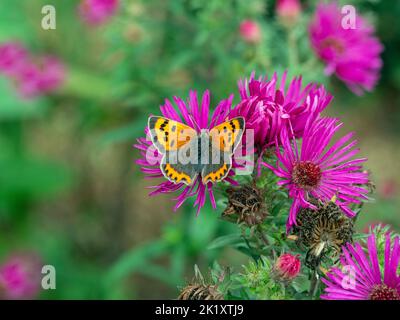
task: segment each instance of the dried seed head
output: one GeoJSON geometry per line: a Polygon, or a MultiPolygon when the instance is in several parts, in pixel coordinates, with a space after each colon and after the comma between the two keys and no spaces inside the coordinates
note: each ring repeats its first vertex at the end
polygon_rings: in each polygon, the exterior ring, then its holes
{"type": "Polygon", "coordinates": [[[267,212],[264,203],[262,194],[260,189],[253,185],[248,184],[243,186],[237,187],[233,187],[227,190],[228,196],[228,204],[222,215],[223,218],[239,223],[243,223],[249,226],[254,226],[262,223],[267,215],[267,212]]]}
{"type": "Polygon", "coordinates": [[[182,290],[179,296],[178,295],[178,300],[223,300],[223,295],[218,291],[218,287],[215,285],[193,284],[194,285],[189,285],[182,289],[182,290]]]}
{"type": "MultiPolygon", "coordinates": [[[[191,283],[184,287],[181,291],[178,297],[178,300],[223,300],[224,296],[220,291],[218,287],[219,282],[216,285],[211,279],[209,282],[205,280],[200,270],[196,264],[194,267],[195,274],[194,278],[191,283]]],[[[218,281],[221,281],[224,279],[219,277],[218,281]]]]}
{"type": "Polygon", "coordinates": [[[307,250],[306,260],[305,264],[312,269],[317,269],[322,259],[326,257],[334,258],[340,255],[342,246],[349,242],[351,243],[354,230],[353,221],[342,213],[341,209],[333,202],[329,202],[325,204],[321,203],[313,203],[317,206],[317,210],[306,208],[301,209],[297,217],[297,224],[293,229],[293,234],[297,236],[297,244],[301,247],[307,250]]]}

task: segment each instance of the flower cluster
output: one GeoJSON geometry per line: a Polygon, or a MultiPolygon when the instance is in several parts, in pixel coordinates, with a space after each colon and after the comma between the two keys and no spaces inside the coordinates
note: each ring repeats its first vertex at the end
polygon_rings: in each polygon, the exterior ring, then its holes
{"type": "Polygon", "coordinates": [[[14,82],[18,92],[23,98],[31,98],[50,93],[59,88],[64,83],[66,72],[65,67],[55,56],[32,56],[29,52],[20,42],[7,42],[0,45],[0,73],[7,77],[14,82]]]}
{"type": "MultiPolygon", "coordinates": [[[[235,107],[231,107],[232,97],[220,102],[210,118],[209,104],[210,98],[207,90],[200,105],[195,92],[191,92],[187,103],[175,96],[176,109],[168,99],[161,108],[162,115],[167,118],[185,123],[199,131],[209,129],[227,119],[241,117],[245,119],[245,135],[251,129],[254,136],[254,147],[261,164],[273,171],[281,180],[278,184],[288,189],[289,195],[293,200],[286,227],[289,231],[296,223],[296,216],[301,208],[318,209],[312,202],[318,200],[326,203],[336,196],[336,203],[347,216],[354,217],[356,213],[352,210],[351,205],[360,203],[367,198],[368,189],[361,187],[369,182],[368,175],[361,167],[366,158],[354,158],[359,151],[356,147],[357,141],[352,139],[353,133],[346,134],[331,146],[332,138],[343,124],[337,119],[322,117],[321,113],[328,105],[333,97],[321,86],[311,83],[303,88],[301,77],[294,77],[286,89],[286,72],[278,85],[277,73],[269,80],[261,78],[255,80],[253,74],[249,80],[239,82],[239,89],[241,100],[235,107]],[[275,166],[262,161],[264,151],[269,147],[275,148],[277,161],[275,166]],[[301,147],[298,139],[302,139],[301,147]]],[[[213,183],[205,185],[199,179],[190,186],[166,181],[155,187],[151,195],[172,192],[183,189],[182,193],[177,198],[176,209],[190,196],[197,196],[195,203],[199,211],[205,202],[206,192],[208,192],[214,209],[213,183]]],[[[151,138],[139,138],[136,147],[142,151],[142,158],[137,163],[142,166],[142,170],[152,178],[163,177],[160,167],[160,155],[154,147],[151,138]]],[[[233,184],[235,172],[232,168],[225,180],[233,184]]],[[[144,130],[148,134],[148,127],[144,130]]]]}
{"type": "MultiPolygon", "coordinates": [[[[199,102],[196,91],[190,91],[187,101],[175,96],[172,104],[168,98],[160,108],[161,117],[151,117],[145,131],[146,137],[139,138],[135,147],[140,150],[141,156],[137,163],[148,178],[162,178],[162,182],[152,187],[150,195],[177,192],[175,210],[189,198],[194,197],[194,205],[199,213],[208,196],[214,209],[216,205],[214,194],[215,184],[227,182],[231,185],[224,189],[226,200],[222,218],[235,223],[242,229],[241,237],[234,236],[230,241],[242,252],[249,255],[254,261],[238,278],[243,288],[258,298],[285,298],[306,292],[312,297],[324,289],[323,299],[343,299],[400,300],[399,264],[400,260],[400,238],[387,234],[384,243],[383,260],[376,231],[370,233],[367,243],[355,243],[355,219],[372,189],[368,171],[363,167],[367,159],[361,156],[353,131],[339,136],[343,123],[337,118],[323,115],[333,98],[324,86],[313,82],[305,83],[301,75],[290,78],[286,72],[256,77],[254,72],[247,78],[238,80],[239,98],[235,104],[232,95],[216,104],[213,112],[210,108],[210,94],[207,89],[199,102]],[[235,145],[235,128],[245,129],[240,136],[246,159],[254,160],[250,178],[238,178],[238,153],[226,152],[230,159],[212,158],[220,161],[205,165],[178,163],[173,168],[166,158],[169,153],[178,153],[185,144],[203,153],[201,138],[221,124],[217,131],[227,136],[231,144],[235,145]],[[173,131],[183,132],[188,126],[195,140],[190,137],[180,144],[173,139],[174,148],[167,147],[173,131]],[[355,280],[348,284],[346,267],[355,273],[355,280]],[[201,176],[210,170],[217,178],[204,181],[201,176]],[[318,282],[322,274],[325,288],[319,289],[318,282]],[[179,175],[197,177],[181,182],[179,175]],[[292,248],[287,240],[295,240],[296,249],[292,248]],[[284,253],[275,259],[278,247],[284,253]],[[281,236],[286,221],[286,238],[281,236]],[[222,168],[227,169],[227,174],[218,172],[222,168]],[[301,286],[308,281],[307,291],[301,286]],[[166,165],[172,173],[165,174],[166,165]]],[[[336,74],[356,95],[372,90],[378,81],[381,64],[382,45],[374,34],[374,30],[363,17],[357,16],[354,26],[344,27],[343,16],[336,3],[320,3],[309,26],[310,47],[326,65],[326,74],[336,74]]],[[[276,4],[276,17],[288,35],[289,42],[296,40],[291,28],[301,21],[301,3],[296,0],[278,0],[276,4]]],[[[239,29],[240,37],[248,44],[256,44],[252,49],[257,50],[262,38],[262,25],[253,20],[246,19],[241,22],[239,29]]],[[[197,297],[203,299],[215,296],[215,288],[195,284],[182,291],[180,298],[189,299],[197,297]]],[[[227,143],[223,139],[216,146],[223,150],[227,143]]],[[[207,142],[208,151],[215,147],[211,142],[207,142]]],[[[215,246],[221,245],[217,240],[215,246]]]]}

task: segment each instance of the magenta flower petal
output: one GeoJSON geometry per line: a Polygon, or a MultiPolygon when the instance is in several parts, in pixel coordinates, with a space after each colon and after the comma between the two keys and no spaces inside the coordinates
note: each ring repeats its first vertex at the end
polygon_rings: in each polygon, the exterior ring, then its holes
{"type": "Polygon", "coordinates": [[[400,261],[399,238],[397,235],[392,242],[390,235],[387,235],[384,250],[385,263],[382,271],[379,265],[376,238],[375,234],[371,234],[368,239],[366,249],[358,243],[353,245],[349,244],[343,248],[344,255],[341,259],[341,268],[332,268],[328,273],[325,278],[321,279],[326,286],[325,291],[321,298],[328,300],[400,300],[400,276],[397,275],[400,261]],[[346,266],[347,270],[343,270],[346,266]],[[353,273],[350,277],[351,271],[353,273]]]}
{"type": "Polygon", "coordinates": [[[239,92],[242,100],[232,111],[232,116],[241,116],[245,118],[246,122],[246,129],[250,129],[254,130],[254,140],[256,149],[260,154],[267,147],[274,145],[283,128],[289,129],[290,135],[292,132],[297,139],[303,136],[306,123],[308,119],[317,117],[326,107],[333,97],[326,92],[323,86],[319,87],[312,83],[302,87],[302,77],[294,77],[287,87],[286,82],[287,72],[284,72],[279,82],[278,77],[275,72],[270,80],[261,77],[256,80],[253,72],[249,79],[239,81],[239,92]]]}

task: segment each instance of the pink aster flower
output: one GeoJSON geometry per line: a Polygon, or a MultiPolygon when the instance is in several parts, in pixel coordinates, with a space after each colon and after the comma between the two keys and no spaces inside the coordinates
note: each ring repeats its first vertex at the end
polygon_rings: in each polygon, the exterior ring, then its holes
{"type": "MultiPolygon", "coordinates": [[[[208,90],[204,92],[201,102],[199,103],[196,91],[190,91],[189,98],[186,104],[180,97],[174,97],[174,101],[177,107],[174,107],[172,103],[166,98],[165,104],[160,107],[161,112],[164,117],[183,123],[200,132],[203,129],[210,129],[219,124],[231,118],[230,113],[233,96],[228,99],[222,101],[218,104],[213,113],[210,112],[210,95],[208,90]]],[[[188,186],[183,183],[176,184],[170,181],[165,181],[153,187],[154,191],[149,194],[154,195],[182,191],[175,199],[176,203],[174,210],[176,210],[190,197],[196,197],[194,205],[197,206],[197,213],[205,204],[207,192],[213,208],[217,208],[213,193],[213,186],[211,182],[206,185],[203,184],[200,175],[194,183],[188,186]]],[[[160,168],[160,164],[162,156],[157,150],[153,144],[149,135],[149,130],[147,126],[145,129],[146,138],[139,138],[135,147],[141,151],[142,158],[135,162],[141,166],[141,171],[147,175],[147,178],[161,178],[165,179],[160,168]]],[[[224,180],[236,186],[236,182],[232,178],[235,171],[231,169],[224,180]]],[[[233,156],[233,168],[239,166],[233,156]]]]}
{"type": "Polygon", "coordinates": [[[89,24],[94,25],[99,25],[104,23],[108,21],[116,12],[119,6],[119,0],[82,0],[79,7],[79,12],[83,20],[89,24]]]}
{"type": "Polygon", "coordinates": [[[37,297],[40,290],[41,268],[40,258],[34,254],[23,254],[19,255],[12,255],[4,264],[0,266],[0,297],[7,299],[33,299],[37,297]]]}
{"type": "Polygon", "coordinates": [[[232,112],[232,116],[241,116],[245,118],[246,122],[246,129],[250,129],[254,130],[254,139],[255,145],[260,153],[267,147],[274,145],[283,128],[289,128],[289,123],[296,138],[302,137],[307,120],[311,117],[316,117],[324,110],[333,97],[322,87],[311,83],[303,87],[301,77],[294,77],[287,87],[286,80],[287,73],[285,72],[279,82],[276,72],[269,81],[267,77],[255,80],[253,73],[249,80],[239,81],[239,90],[241,98],[241,102],[236,106],[232,112]]]}
{"type": "Polygon", "coordinates": [[[249,43],[259,43],[261,40],[261,29],[259,25],[256,21],[250,20],[245,20],[241,22],[239,29],[240,34],[243,40],[249,43]]]}
{"type": "Polygon", "coordinates": [[[0,45],[0,72],[8,76],[12,76],[16,74],[19,70],[21,63],[25,61],[28,57],[28,53],[26,49],[18,42],[7,42],[0,45]]]}
{"type": "Polygon", "coordinates": [[[368,23],[357,13],[355,24],[355,28],[343,28],[342,23],[343,15],[338,7],[336,3],[321,4],[318,5],[314,19],[309,28],[309,34],[312,47],[321,60],[326,63],[326,73],[329,75],[334,73],[341,80],[355,93],[361,95],[364,90],[371,91],[375,86],[378,80],[382,61],[380,57],[383,47],[378,38],[374,36],[374,28],[368,23]]]}
{"type": "Polygon", "coordinates": [[[335,267],[331,269],[326,278],[321,279],[326,284],[325,292],[321,297],[322,299],[333,300],[400,300],[400,276],[398,272],[400,260],[400,240],[397,235],[392,241],[390,234],[386,234],[386,239],[384,251],[384,264],[382,269],[379,263],[376,235],[371,234],[368,238],[366,251],[358,242],[353,245],[349,244],[345,247],[342,247],[343,255],[340,260],[341,268],[335,267]]]}
{"type": "Polygon", "coordinates": [[[65,67],[57,58],[50,56],[44,56],[46,57],[41,57],[39,62],[32,60],[27,60],[23,63],[22,63],[18,72],[15,76],[16,86],[21,95],[26,98],[31,98],[52,92],[59,88],[64,83],[66,75],[66,71],[65,67]]]}
{"type": "Polygon", "coordinates": [[[264,164],[274,172],[282,180],[277,183],[289,189],[289,197],[293,199],[287,224],[288,231],[296,222],[296,217],[300,207],[316,209],[315,205],[311,204],[310,199],[318,199],[324,202],[329,201],[336,196],[336,203],[348,217],[353,217],[357,214],[350,209],[350,204],[359,203],[361,199],[366,199],[367,190],[359,186],[368,183],[368,174],[362,171],[361,164],[367,159],[363,158],[352,159],[360,150],[354,148],[357,142],[356,140],[350,142],[353,133],[348,134],[329,147],[332,137],[342,125],[337,119],[329,118],[320,118],[316,119],[309,119],[305,127],[303,139],[300,148],[295,139],[291,139],[288,130],[281,130],[282,153],[279,147],[276,150],[277,162],[275,167],[268,164],[264,164]]]}

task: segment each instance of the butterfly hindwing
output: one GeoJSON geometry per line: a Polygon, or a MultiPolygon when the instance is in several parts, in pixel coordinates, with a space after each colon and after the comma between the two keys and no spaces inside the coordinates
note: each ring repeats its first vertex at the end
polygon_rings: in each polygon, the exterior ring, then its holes
{"type": "Polygon", "coordinates": [[[235,150],[239,144],[242,138],[245,124],[244,118],[240,117],[237,117],[222,123],[219,125],[211,129],[209,134],[210,138],[210,151],[212,154],[210,163],[205,165],[202,170],[202,179],[204,184],[210,182],[214,183],[223,180],[228,174],[232,166],[232,157],[235,150]]]}
{"type": "Polygon", "coordinates": [[[240,142],[243,135],[244,128],[245,122],[243,117],[237,117],[222,123],[220,125],[216,126],[210,130],[210,137],[213,142],[213,147],[220,150],[224,152],[229,152],[233,153],[236,148],[240,142]]]}
{"type": "Polygon", "coordinates": [[[227,153],[222,152],[214,149],[213,152],[217,152],[219,155],[219,161],[213,161],[209,164],[204,165],[201,172],[202,180],[203,184],[210,182],[214,183],[223,180],[227,176],[232,166],[231,159],[232,155],[227,153]]]}
{"type": "Polygon", "coordinates": [[[183,164],[176,160],[179,156],[177,151],[172,151],[166,153],[162,159],[160,167],[162,172],[167,179],[172,182],[176,183],[183,183],[187,185],[191,185],[195,180],[198,174],[197,167],[192,165],[191,163],[183,164]]]}
{"type": "Polygon", "coordinates": [[[197,136],[197,132],[192,128],[188,126],[177,121],[162,117],[156,116],[151,116],[148,121],[148,127],[150,131],[150,135],[153,143],[161,153],[165,153],[167,151],[173,151],[178,150],[182,146],[189,142],[193,137],[197,136]]]}

